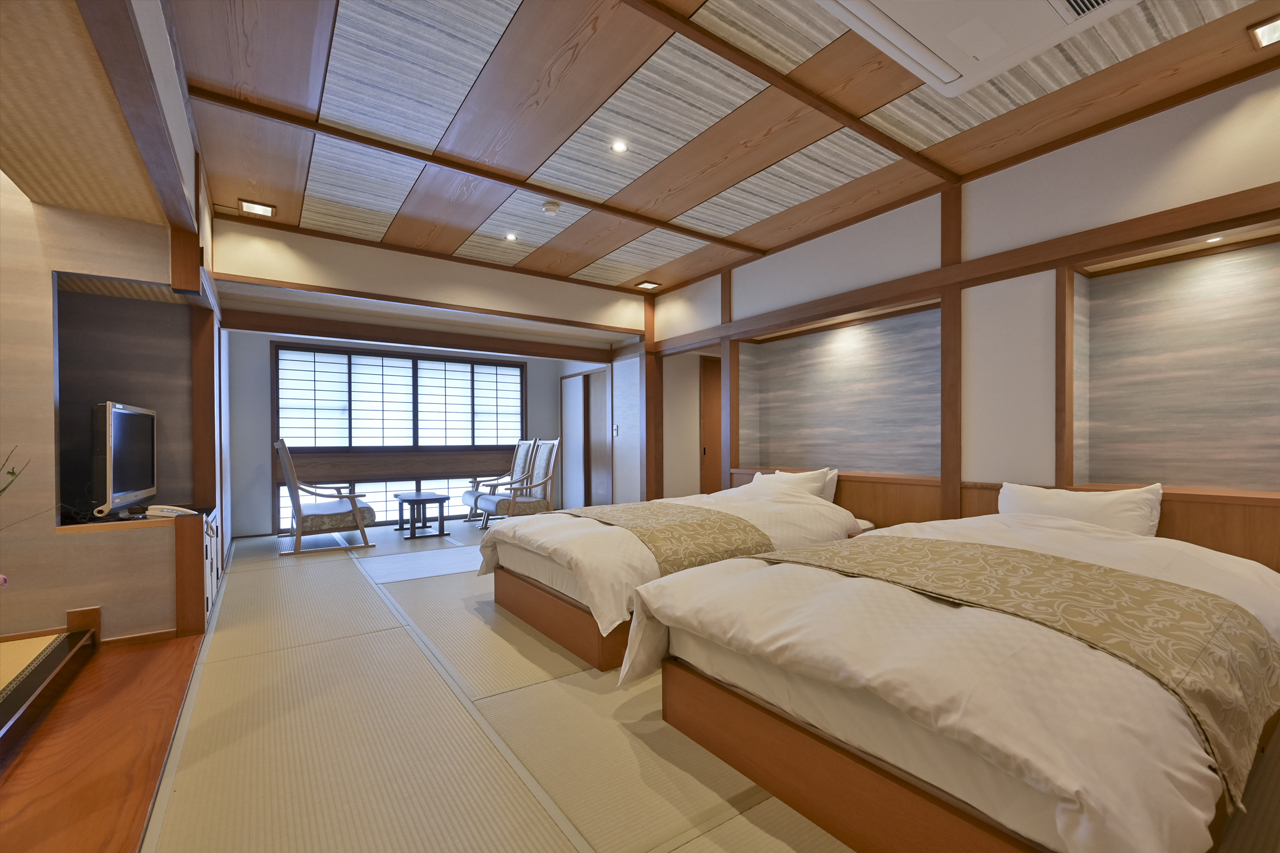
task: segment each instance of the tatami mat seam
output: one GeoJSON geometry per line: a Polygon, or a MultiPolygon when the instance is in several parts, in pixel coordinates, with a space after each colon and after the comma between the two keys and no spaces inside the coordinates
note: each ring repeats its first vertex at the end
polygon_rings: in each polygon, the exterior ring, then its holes
{"type": "Polygon", "coordinates": [[[221,658],[207,663],[211,665],[234,661],[240,661],[269,654],[297,649],[319,644],[399,630],[405,626],[399,625],[366,631],[357,631],[352,633],[326,637],[312,641],[292,644],[250,653],[221,658]]]}
{"type": "Polygon", "coordinates": [[[466,693],[463,680],[429,639],[422,632],[394,598],[382,585],[374,582],[362,565],[356,560],[361,573],[375,590],[433,667],[437,671],[458,700],[522,782],[564,834],[572,846],[581,853],[596,853],[592,847],[484,717],[466,693]]]}

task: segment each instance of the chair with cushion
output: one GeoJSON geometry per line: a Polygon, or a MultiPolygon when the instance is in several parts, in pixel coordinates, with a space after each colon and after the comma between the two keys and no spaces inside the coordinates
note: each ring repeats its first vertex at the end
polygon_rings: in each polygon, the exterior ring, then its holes
{"type": "Polygon", "coordinates": [[[476,507],[483,514],[481,528],[486,529],[492,516],[514,517],[548,512],[553,509],[553,493],[556,460],[560,439],[550,441],[539,441],[535,450],[528,484],[515,486],[506,492],[493,492],[481,495],[477,498],[476,507]]]}
{"type": "Polygon", "coordinates": [[[462,503],[469,508],[465,521],[474,521],[478,516],[476,501],[481,495],[494,493],[497,489],[521,484],[528,480],[537,440],[521,440],[517,444],[514,452],[510,470],[506,473],[495,477],[471,479],[471,488],[462,495],[462,503]]]}
{"type": "Polygon", "coordinates": [[[369,542],[365,527],[376,522],[376,512],[370,505],[359,499],[365,495],[343,493],[334,487],[320,487],[299,483],[291,457],[285,441],[279,439],[275,444],[292,505],[295,543],[293,554],[310,553],[333,550],[344,550],[349,547],[376,547],[369,542]],[[305,535],[359,531],[363,540],[363,545],[310,549],[304,552],[302,548],[302,539],[305,535]],[[301,492],[329,500],[304,505],[300,499],[301,492]]]}

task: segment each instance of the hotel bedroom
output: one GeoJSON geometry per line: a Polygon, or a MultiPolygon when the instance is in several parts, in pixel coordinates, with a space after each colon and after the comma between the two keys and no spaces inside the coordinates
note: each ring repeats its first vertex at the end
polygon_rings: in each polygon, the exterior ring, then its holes
{"type": "Polygon", "coordinates": [[[583,853],[1276,853],[1280,848],[1280,31],[1280,0],[8,0],[0,8],[0,845],[9,851],[559,851],[583,853]]]}

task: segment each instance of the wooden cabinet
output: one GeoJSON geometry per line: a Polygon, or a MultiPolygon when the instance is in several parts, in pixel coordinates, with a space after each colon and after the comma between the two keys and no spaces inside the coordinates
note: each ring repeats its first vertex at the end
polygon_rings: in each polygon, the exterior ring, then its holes
{"type": "Polygon", "coordinates": [[[225,573],[222,558],[222,518],[217,508],[205,515],[179,516],[175,518],[176,626],[178,636],[203,633],[207,624],[211,608],[225,573]]]}

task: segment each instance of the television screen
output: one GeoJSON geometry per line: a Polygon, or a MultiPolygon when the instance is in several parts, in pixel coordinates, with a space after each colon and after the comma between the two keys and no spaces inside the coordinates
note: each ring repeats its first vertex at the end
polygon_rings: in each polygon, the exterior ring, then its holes
{"type": "Polygon", "coordinates": [[[155,412],[114,402],[95,405],[92,416],[93,482],[94,514],[100,517],[117,508],[127,506],[156,494],[155,445],[155,412]]]}
{"type": "Polygon", "coordinates": [[[113,491],[116,495],[127,494],[152,488],[155,484],[153,431],[154,427],[154,415],[114,408],[112,412],[112,477],[113,491]]]}

